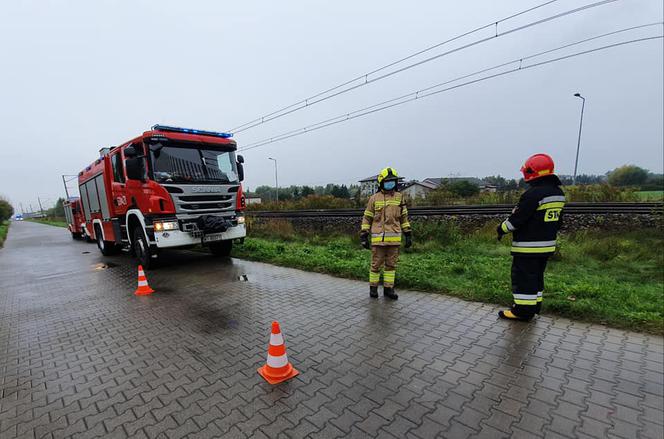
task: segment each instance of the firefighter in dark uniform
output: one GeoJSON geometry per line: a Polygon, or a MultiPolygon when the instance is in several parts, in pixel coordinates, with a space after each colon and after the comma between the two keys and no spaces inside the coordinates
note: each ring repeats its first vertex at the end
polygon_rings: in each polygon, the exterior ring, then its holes
{"type": "Polygon", "coordinates": [[[370,287],[370,297],[377,298],[381,273],[383,269],[383,292],[385,297],[395,300],[399,298],[394,289],[396,270],[401,242],[403,233],[406,239],[405,244],[406,249],[412,245],[411,228],[408,218],[408,211],[402,194],[397,191],[398,175],[394,168],[387,167],[378,174],[377,179],[380,190],[369,198],[363,217],[360,235],[362,246],[373,251],[369,277],[370,287]]]}
{"type": "Polygon", "coordinates": [[[498,239],[509,233],[513,234],[511,253],[513,257],[511,273],[513,298],[514,302],[511,309],[499,312],[500,318],[528,321],[540,312],[544,287],[544,274],[548,258],[555,252],[557,235],[561,222],[565,198],[559,178],[554,174],[554,163],[551,157],[545,154],[536,154],[527,159],[521,171],[529,187],[522,195],[511,215],[497,227],[498,239]]]}

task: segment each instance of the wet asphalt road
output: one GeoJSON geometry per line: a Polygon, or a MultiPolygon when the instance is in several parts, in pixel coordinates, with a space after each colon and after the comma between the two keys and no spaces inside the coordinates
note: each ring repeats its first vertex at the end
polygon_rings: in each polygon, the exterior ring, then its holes
{"type": "Polygon", "coordinates": [[[136,266],[127,254],[102,258],[95,245],[71,240],[65,229],[24,222],[12,224],[5,248],[0,251],[0,438],[87,437],[387,437],[428,439],[432,437],[663,438],[663,338],[544,317],[530,324],[497,321],[494,306],[471,303],[439,295],[402,291],[399,302],[370,301],[365,283],[237,260],[218,260],[206,254],[182,251],[166,253],[161,268],[147,273],[156,295],[135,298],[136,266]],[[302,374],[278,386],[267,385],[255,371],[265,360],[271,320],[281,322],[290,359],[302,374]],[[248,282],[237,279],[246,273],[248,282]]]}

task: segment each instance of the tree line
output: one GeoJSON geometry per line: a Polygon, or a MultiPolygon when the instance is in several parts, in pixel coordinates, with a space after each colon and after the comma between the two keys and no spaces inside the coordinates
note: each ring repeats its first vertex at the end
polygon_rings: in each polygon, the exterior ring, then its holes
{"type": "MultiPolygon", "coordinates": [[[[323,196],[331,196],[342,199],[350,199],[359,196],[360,189],[359,185],[353,185],[347,186],[344,184],[340,185],[334,184],[328,184],[324,186],[301,186],[293,185],[286,187],[279,188],[279,200],[284,201],[297,200],[314,195],[323,196]]],[[[274,187],[263,185],[258,187],[247,195],[260,197],[263,202],[270,202],[276,200],[277,191],[274,187]]]]}

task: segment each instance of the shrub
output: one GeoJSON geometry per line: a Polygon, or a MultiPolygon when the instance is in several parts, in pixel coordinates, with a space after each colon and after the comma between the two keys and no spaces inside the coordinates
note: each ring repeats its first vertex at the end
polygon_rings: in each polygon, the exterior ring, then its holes
{"type": "Polygon", "coordinates": [[[443,246],[449,245],[455,242],[460,238],[460,234],[458,226],[452,221],[428,221],[424,222],[413,222],[413,232],[414,238],[418,243],[433,242],[443,246]]]}
{"type": "Polygon", "coordinates": [[[12,206],[7,200],[0,198],[0,223],[11,218],[14,212],[14,210],[12,206]]]}
{"type": "Polygon", "coordinates": [[[246,226],[248,235],[277,238],[285,240],[292,240],[295,238],[296,234],[292,224],[289,220],[283,219],[266,219],[262,220],[250,217],[247,220],[246,226]]]}
{"type": "Polygon", "coordinates": [[[296,210],[319,209],[333,209],[352,208],[356,207],[352,199],[344,199],[335,197],[331,195],[311,195],[295,200],[291,200],[276,202],[271,202],[259,204],[252,204],[247,207],[248,210],[256,211],[265,210],[296,210]]]}
{"type": "Polygon", "coordinates": [[[618,202],[639,201],[639,197],[634,189],[630,188],[621,188],[605,184],[599,184],[597,185],[569,186],[564,188],[566,195],[567,201],[580,202],[618,202]]]}
{"type": "Polygon", "coordinates": [[[634,165],[625,165],[615,169],[609,173],[608,178],[610,184],[614,186],[639,186],[643,184],[648,180],[649,174],[647,170],[634,165]]]}

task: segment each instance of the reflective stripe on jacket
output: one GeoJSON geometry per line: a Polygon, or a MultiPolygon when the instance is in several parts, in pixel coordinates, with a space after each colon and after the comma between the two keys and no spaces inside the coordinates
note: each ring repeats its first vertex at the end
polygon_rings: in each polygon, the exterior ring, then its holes
{"type": "Polygon", "coordinates": [[[513,233],[513,240],[511,250],[512,255],[527,256],[547,256],[555,252],[557,235],[562,221],[562,211],[565,204],[565,198],[564,193],[560,187],[561,181],[554,175],[532,181],[529,188],[522,195],[512,214],[500,225],[504,233],[513,233]]]}
{"type": "Polygon", "coordinates": [[[400,245],[402,232],[409,232],[411,227],[408,218],[408,211],[405,202],[401,193],[395,191],[391,192],[385,192],[381,191],[371,196],[369,200],[363,216],[361,230],[364,232],[371,232],[371,245],[400,245]]]}

